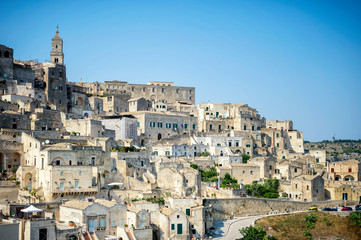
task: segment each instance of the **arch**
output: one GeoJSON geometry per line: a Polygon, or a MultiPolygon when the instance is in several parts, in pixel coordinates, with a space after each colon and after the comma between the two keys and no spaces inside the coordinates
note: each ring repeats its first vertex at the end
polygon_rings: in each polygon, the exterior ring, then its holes
{"type": "Polygon", "coordinates": [[[76,101],[76,105],[80,107],[83,107],[84,103],[84,101],[82,97],[78,97],[76,101]]]}
{"type": "Polygon", "coordinates": [[[5,51],[4,53],[4,57],[7,58],[11,57],[10,56],[9,51],[5,51]]]}
{"type": "Polygon", "coordinates": [[[335,175],[335,176],[334,180],[337,181],[343,180],[341,179],[343,178],[339,175],[335,175]]]}
{"type": "Polygon", "coordinates": [[[344,181],[354,181],[354,177],[350,175],[348,175],[344,177],[344,181]]]}
{"type": "Polygon", "coordinates": [[[66,165],[64,159],[60,157],[57,157],[52,160],[52,165],[66,165]]]}
{"type": "Polygon", "coordinates": [[[162,136],[160,132],[158,135],[158,138],[156,139],[161,140],[162,138],[162,136]]]}
{"type": "Polygon", "coordinates": [[[86,118],[90,117],[89,116],[88,113],[85,113],[84,116],[86,118]]]}
{"type": "Polygon", "coordinates": [[[24,187],[26,186],[30,192],[31,189],[32,191],[32,184],[33,180],[32,177],[33,177],[31,173],[26,173],[24,179],[24,187]]]}
{"type": "Polygon", "coordinates": [[[13,154],[13,160],[12,164],[13,166],[17,166],[20,165],[21,156],[20,153],[16,152],[14,153],[13,154]]]}
{"type": "Polygon", "coordinates": [[[50,87],[53,89],[55,89],[55,80],[53,76],[50,81],[50,87]]]}

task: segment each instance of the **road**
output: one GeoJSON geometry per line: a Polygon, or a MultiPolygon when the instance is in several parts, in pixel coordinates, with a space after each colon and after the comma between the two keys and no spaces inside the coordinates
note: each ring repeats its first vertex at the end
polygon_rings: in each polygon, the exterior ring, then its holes
{"type": "Polygon", "coordinates": [[[242,237],[241,233],[238,231],[241,229],[252,225],[253,226],[256,220],[265,217],[281,215],[287,215],[297,213],[301,213],[299,212],[293,212],[291,213],[287,213],[268,215],[263,215],[246,217],[242,217],[230,220],[224,221],[218,221],[214,223],[214,227],[216,228],[213,232],[214,234],[212,235],[213,239],[222,240],[234,240],[242,237]]]}

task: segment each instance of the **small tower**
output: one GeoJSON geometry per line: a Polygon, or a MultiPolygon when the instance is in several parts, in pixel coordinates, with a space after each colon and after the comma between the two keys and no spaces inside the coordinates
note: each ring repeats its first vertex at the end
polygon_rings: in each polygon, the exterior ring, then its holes
{"type": "Polygon", "coordinates": [[[51,63],[53,63],[63,65],[64,63],[63,45],[63,41],[60,37],[59,34],[58,27],[57,25],[57,30],[55,35],[53,39],[52,40],[52,50],[50,53],[50,59],[51,63]]]}

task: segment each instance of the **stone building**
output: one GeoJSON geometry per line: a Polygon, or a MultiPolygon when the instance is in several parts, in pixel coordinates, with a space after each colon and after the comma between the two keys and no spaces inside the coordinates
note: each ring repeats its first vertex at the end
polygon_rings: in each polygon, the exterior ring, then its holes
{"type": "Polygon", "coordinates": [[[201,181],[201,177],[199,171],[189,167],[187,167],[180,169],[173,168],[162,168],[157,174],[157,183],[162,192],[168,192],[175,196],[181,197],[194,195],[199,197],[200,193],[201,181]]]}
{"type": "Polygon", "coordinates": [[[360,161],[356,160],[346,160],[348,161],[337,162],[333,162],[328,164],[327,169],[328,179],[332,180],[341,181],[361,181],[361,173],[360,168],[361,170],[361,165],[360,161]]]}
{"type": "Polygon", "coordinates": [[[309,155],[313,156],[314,157],[315,157],[317,165],[318,164],[322,164],[323,166],[327,166],[326,157],[326,150],[322,150],[318,149],[316,150],[311,150],[309,151],[309,155]]]}
{"type": "Polygon", "coordinates": [[[106,127],[104,128],[110,129],[115,131],[115,135],[114,139],[116,140],[125,139],[138,139],[137,132],[137,128],[138,122],[136,118],[129,116],[101,116],[100,119],[101,123],[106,127]]]}
{"type": "Polygon", "coordinates": [[[0,140],[0,170],[6,170],[9,176],[9,173],[11,176],[12,169],[16,170],[18,168],[22,161],[23,155],[23,146],[21,143],[13,142],[2,140],[0,140]]]}
{"type": "Polygon", "coordinates": [[[27,191],[35,189],[40,200],[53,201],[64,199],[71,199],[97,195],[101,184],[101,176],[104,171],[104,164],[110,161],[110,152],[103,152],[102,146],[81,146],[72,144],[73,141],[54,144],[49,141],[43,142],[24,133],[22,139],[24,150],[24,160],[19,168],[17,172],[17,176],[21,183],[20,187],[25,190],[22,194],[27,194],[27,191]]]}
{"type": "Polygon", "coordinates": [[[197,127],[197,118],[193,117],[186,113],[163,113],[159,112],[139,111],[141,112],[136,112],[120,114],[123,116],[132,116],[136,118],[138,122],[138,135],[143,146],[146,143],[158,140],[169,137],[174,135],[187,133],[189,132],[196,131],[197,127]]]}
{"type": "Polygon", "coordinates": [[[262,133],[263,133],[269,137],[271,141],[267,145],[271,153],[276,154],[280,150],[285,150],[289,149],[291,151],[295,153],[304,154],[303,133],[293,129],[293,121],[286,121],[266,120],[267,127],[261,129],[262,133]]]}
{"type": "Polygon", "coordinates": [[[163,240],[167,239],[188,240],[190,236],[189,221],[186,214],[180,211],[175,210],[168,208],[161,208],[160,212],[156,212],[152,213],[151,218],[152,218],[152,222],[157,228],[157,238],[163,240]]]}
{"type": "Polygon", "coordinates": [[[68,201],[61,205],[59,210],[60,214],[60,220],[67,222],[75,222],[79,226],[83,226],[83,231],[96,232],[97,236],[104,236],[98,239],[104,239],[105,234],[116,235],[117,227],[124,227],[127,222],[127,207],[123,204],[118,203],[115,201],[110,201],[103,199],[89,199],[87,200],[74,200],[68,201]]]}
{"type": "Polygon", "coordinates": [[[287,193],[289,197],[296,201],[308,202],[319,201],[325,201],[325,196],[324,179],[319,175],[301,175],[292,179],[290,184],[282,184],[281,182],[280,188],[283,193],[287,193]]]}
{"type": "Polygon", "coordinates": [[[257,110],[250,107],[246,104],[223,104],[205,103],[201,103],[197,105],[198,111],[199,131],[204,132],[219,132],[224,130],[247,131],[258,131],[265,127],[266,123],[265,118],[260,116],[257,111],[257,110]]]}

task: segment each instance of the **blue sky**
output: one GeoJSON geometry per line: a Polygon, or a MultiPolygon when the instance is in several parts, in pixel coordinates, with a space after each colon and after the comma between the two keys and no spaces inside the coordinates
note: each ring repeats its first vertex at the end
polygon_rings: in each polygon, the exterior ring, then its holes
{"type": "Polygon", "coordinates": [[[1,1],[0,44],[14,48],[15,58],[23,60],[37,59],[43,61],[49,58],[51,40],[59,23],[60,34],[64,41],[65,62],[67,66],[68,81],[96,81],[119,80],[134,83],[145,83],[149,81],[173,81],[176,85],[196,87],[196,102],[245,103],[259,110],[260,114],[271,120],[293,120],[294,127],[304,132],[305,140],[315,140],[331,139],[334,133],[338,139],[361,139],[361,4],[357,1],[239,1],[200,0],[138,1],[1,1]]]}

